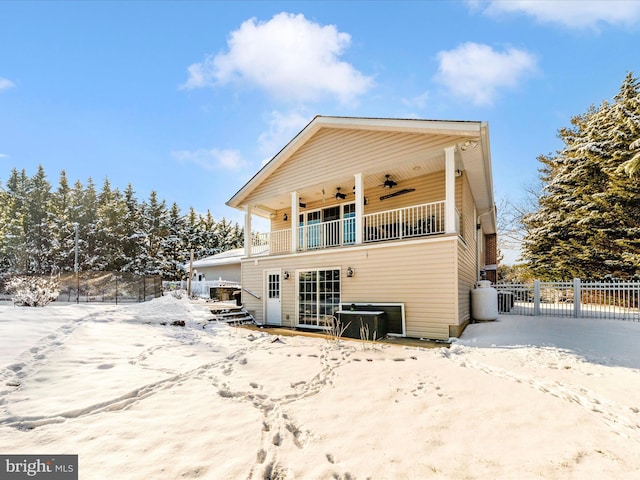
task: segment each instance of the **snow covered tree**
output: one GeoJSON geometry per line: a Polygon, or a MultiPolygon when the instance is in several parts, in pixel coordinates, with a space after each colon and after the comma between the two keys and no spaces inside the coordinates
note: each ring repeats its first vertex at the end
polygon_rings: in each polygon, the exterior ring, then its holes
{"type": "Polygon", "coordinates": [[[244,229],[236,223],[232,223],[224,218],[217,223],[216,229],[219,245],[219,252],[234,248],[238,248],[244,246],[244,229]]]}
{"type": "Polygon", "coordinates": [[[0,186],[0,274],[46,274],[73,271],[75,252],[75,224],[78,228],[79,269],[85,271],[121,271],[144,275],[162,275],[167,278],[180,278],[183,274],[183,265],[188,261],[190,249],[194,249],[197,259],[242,245],[243,236],[241,227],[224,219],[217,223],[209,211],[203,216],[191,208],[185,217],[175,202],[169,210],[154,190],[146,202],[138,203],[132,184],[128,185],[123,194],[106,179],[99,193],[90,177],[85,186],[78,179],[71,188],[65,171],[61,171],[56,191],[52,190],[41,165],[36,174],[30,179],[24,170],[19,173],[15,168],[5,183],[0,186]]]}
{"type": "Polygon", "coordinates": [[[173,203],[168,215],[167,224],[168,232],[162,242],[162,250],[164,254],[165,261],[163,267],[163,277],[172,280],[179,280],[184,274],[184,270],[183,265],[189,260],[189,251],[186,247],[186,235],[184,235],[186,226],[185,219],[181,214],[177,204],[173,203]]]}
{"type": "Polygon", "coordinates": [[[599,278],[607,275],[626,278],[640,272],[640,213],[637,207],[637,200],[640,190],[638,183],[626,174],[623,166],[634,158],[633,143],[640,135],[640,87],[638,81],[629,73],[613,103],[603,102],[599,108],[591,107],[588,112],[572,119],[572,127],[560,129],[559,136],[566,146],[555,155],[538,157],[542,165],[540,176],[545,188],[538,201],[539,209],[523,219],[528,234],[523,244],[523,257],[529,261],[534,272],[541,277],[553,279],[586,278],[599,278]]]}
{"type": "Polygon", "coordinates": [[[51,273],[67,272],[73,271],[74,263],[74,247],[75,241],[72,204],[72,191],[69,185],[65,170],[63,170],[60,175],[58,187],[56,191],[52,193],[48,213],[49,221],[51,228],[51,242],[49,256],[52,264],[51,273]]]}
{"type": "Polygon", "coordinates": [[[10,176],[6,183],[5,198],[6,203],[3,208],[7,224],[3,225],[4,237],[4,241],[2,245],[3,250],[2,252],[3,262],[8,273],[27,273],[29,270],[29,262],[26,249],[27,239],[27,206],[28,184],[29,180],[24,169],[20,173],[14,168],[11,172],[10,176]]]}
{"type": "Polygon", "coordinates": [[[143,203],[141,211],[141,231],[144,235],[141,239],[143,248],[136,259],[136,273],[146,275],[159,275],[162,273],[164,260],[162,248],[162,242],[168,231],[167,220],[168,214],[165,201],[158,199],[156,191],[152,191],[147,202],[143,203]]]}
{"type": "Polygon", "coordinates": [[[121,271],[136,273],[139,271],[138,258],[144,250],[144,242],[145,236],[142,230],[141,210],[142,208],[135,196],[135,192],[130,182],[124,192],[124,203],[126,207],[124,218],[122,219],[123,237],[121,246],[123,255],[126,262],[121,271]]]}
{"type": "Polygon", "coordinates": [[[77,208],[79,228],[79,262],[81,270],[99,270],[100,265],[99,263],[97,243],[98,235],[97,218],[98,202],[95,184],[90,176],[83,190],[79,184],[80,190],[74,188],[74,198],[77,202],[77,208]]]}
{"type": "Polygon", "coordinates": [[[0,182],[0,275],[9,268],[9,263],[6,254],[9,217],[9,213],[11,198],[0,182]]]}
{"type": "Polygon", "coordinates": [[[112,189],[109,180],[105,179],[102,189],[98,197],[98,207],[96,223],[96,230],[97,240],[96,251],[98,258],[96,266],[103,271],[120,271],[127,263],[122,245],[127,236],[125,228],[124,220],[127,214],[127,206],[121,194],[118,189],[112,189]]]}
{"type": "Polygon", "coordinates": [[[26,251],[29,261],[29,265],[28,272],[41,274],[51,271],[51,264],[49,256],[51,235],[51,231],[48,213],[51,196],[51,186],[48,181],[43,167],[40,164],[35,175],[27,182],[28,188],[26,200],[26,214],[25,225],[27,233],[26,238],[26,251]]]}

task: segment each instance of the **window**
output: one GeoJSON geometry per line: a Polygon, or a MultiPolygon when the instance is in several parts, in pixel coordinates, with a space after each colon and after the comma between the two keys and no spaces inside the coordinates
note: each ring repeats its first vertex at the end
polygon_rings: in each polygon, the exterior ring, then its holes
{"type": "Polygon", "coordinates": [[[345,204],[343,207],[343,220],[344,244],[354,244],[356,239],[355,222],[355,203],[350,204],[345,204]]]}
{"type": "Polygon", "coordinates": [[[323,327],[331,324],[333,315],[340,309],[340,269],[319,269],[317,270],[303,271],[298,273],[298,324],[301,325],[315,327],[323,327]]]}
{"type": "Polygon", "coordinates": [[[280,298],[280,273],[274,274],[268,274],[268,288],[267,290],[268,294],[268,298],[272,299],[276,298],[280,298]]]}
{"type": "Polygon", "coordinates": [[[305,213],[300,215],[299,221],[300,227],[305,227],[305,216],[306,218],[306,228],[300,228],[299,233],[298,244],[304,249],[310,249],[319,248],[321,245],[321,211],[318,210],[305,213]],[[306,244],[305,241],[305,235],[306,237],[306,244]]]}

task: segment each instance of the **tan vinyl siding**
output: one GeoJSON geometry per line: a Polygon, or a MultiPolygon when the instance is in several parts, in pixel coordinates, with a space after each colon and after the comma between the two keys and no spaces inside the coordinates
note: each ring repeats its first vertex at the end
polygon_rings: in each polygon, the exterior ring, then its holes
{"type": "Polygon", "coordinates": [[[264,291],[263,272],[264,268],[262,266],[256,267],[253,260],[245,260],[242,264],[242,302],[246,309],[261,323],[264,316],[264,291]],[[249,291],[259,296],[260,298],[255,298],[249,291]]]}
{"type": "MultiPolygon", "coordinates": [[[[444,148],[455,144],[464,138],[450,135],[423,135],[408,133],[337,129],[326,128],[320,131],[297,151],[294,155],[275,171],[245,199],[245,203],[258,204],[263,200],[294,191],[305,186],[322,183],[323,179],[334,177],[348,166],[348,172],[367,174],[371,173],[380,174],[380,166],[391,159],[416,160],[433,156],[436,167],[431,170],[440,170],[441,164],[434,159],[443,153],[444,148]]],[[[381,176],[380,183],[385,179],[381,176]]]]}
{"type": "Polygon", "coordinates": [[[463,235],[458,243],[458,325],[462,325],[466,322],[470,320],[470,292],[474,285],[477,279],[477,244],[476,240],[477,236],[481,234],[481,231],[476,231],[474,201],[466,176],[464,174],[459,180],[457,187],[457,204],[462,216],[461,220],[463,235]]]}
{"type": "Polygon", "coordinates": [[[243,300],[247,308],[255,312],[258,322],[263,320],[263,270],[277,268],[291,273],[290,280],[282,280],[281,300],[283,325],[295,326],[297,306],[295,271],[319,268],[339,268],[341,272],[341,300],[345,302],[368,303],[405,303],[406,335],[410,337],[448,339],[450,325],[457,325],[457,281],[455,260],[458,237],[450,236],[436,239],[401,242],[328,250],[310,253],[243,261],[243,286],[261,295],[260,301],[243,292],[243,300]],[[351,279],[345,275],[349,266],[356,272],[351,279]]]}
{"type": "Polygon", "coordinates": [[[380,187],[368,189],[365,193],[367,200],[367,205],[365,205],[365,214],[374,213],[382,211],[445,200],[445,176],[444,171],[437,172],[413,178],[402,182],[397,186],[392,189],[387,189],[380,187]],[[416,191],[386,199],[380,201],[380,197],[400,190],[413,188],[416,191]]]}

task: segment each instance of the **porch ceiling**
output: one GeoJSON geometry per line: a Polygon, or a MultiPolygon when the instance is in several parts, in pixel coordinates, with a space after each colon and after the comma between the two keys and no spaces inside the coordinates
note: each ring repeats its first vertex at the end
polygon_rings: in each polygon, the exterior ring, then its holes
{"type": "MultiPolygon", "coordinates": [[[[383,185],[387,174],[399,185],[393,189],[401,189],[403,181],[419,176],[444,170],[444,150],[428,156],[401,158],[397,157],[379,161],[371,162],[369,167],[357,172],[348,168],[308,179],[305,185],[296,189],[303,203],[311,202],[325,198],[334,197],[339,186],[342,193],[346,193],[353,198],[354,177],[355,173],[362,173],[365,191],[379,189],[381,196],[385,192],[383,185]]],[[[266,213],[289,208],[291,203],[291,191],[282,191],[276,195],[261,199],[255,198],[253,207],[262,210],[266,213]]]]}

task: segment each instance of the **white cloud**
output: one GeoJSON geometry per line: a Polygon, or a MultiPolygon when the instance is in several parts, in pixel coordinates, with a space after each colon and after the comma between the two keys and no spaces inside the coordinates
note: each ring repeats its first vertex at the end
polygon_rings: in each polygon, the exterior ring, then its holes
{"type": "Polygon", "coordinates": [[[240,153],[234,150],[221,150],[215,148],[211,149],[200,149],[193,151],[184,150],[171,152],[172,156],[181,162],[186,163],[193,163],[208,171],[216,171],[220,169],[230,171],[238,171],[248,166],[248,163],[242,159],[240,153]]]}
{"type": "Polygon", "coordinates": [[[600,24],[631,26],[640,24],[640,2],[627,0],[589,1],[527,0],[512,0],[508,1],[471,2],[477,8],[487,4],[483,11],[486,15],[495,16],[514,13],[520,13],[534,17],[537,21],[545,23],[554,23],[571,28],[595,28],[600,24]]]}
{"type": "Polygon", "coordinates": [[[266,157],[262,164],[266,163],[276,154],[303,128],[308,124],[311,119],[310,116],[300,111],[292,111],[284,113],[272,111],[268,120],[269,130],[260,135],[258,141],[261,151],[266,157]]]}
{"type": "Polygon", "coordinates": [[[401,99],[403,104],[408,107],[414,107],[420,109],[424,109],[427,105],[427,103],[430,98],[430,94],[427,90],[421,94],[411,98],[405,98],[401,99]]]}
{"type": "Polygon", "coordinates": [[[263,89],[276,98],[298,101],[317,100],[326,95],[336,96],[341,102],[350,102],[368,90],[373,84],[372,78],[365,76],[348,63],[338,60],[351,43],[351,35],[339,31],[335,25],[322,25],[309,21],[301,14],[279,13],[267,22],[260,22],[253,18],[243,22],[239,29],[232,32],[228,41],[228,51],[209,56],[202,62],[188,66],[189,78],[181,87],[187,89],[221,85],[238,82],[248,84],[263,89]]]}
{"type": "Polygon", "coordinates": [[[3,153],[0,153],[0,159],[4,158],[8,158],[8,155],[3,153]]]}
{"type": "Polygon", "coordinates": [[[15,84],[13,82],[6,78],[2,77],[0,77],[0,91],[5,90],[10,88],[15,87],[15,84]]]}
{"type": "Polygon", "coordinates": [[[503,52],[496,51],[487,45],[469,42],[460,45],[451,51],[440,51],[437,55],[440,66],[435,80],[444,85],[453,95],[469,100],[477,105],[492,105],[500,90],[505,88],[512,89],[518,86],[525,76],[537,70],[537,60],[533,55],[523,50],[510,48],[503,52]]]}

